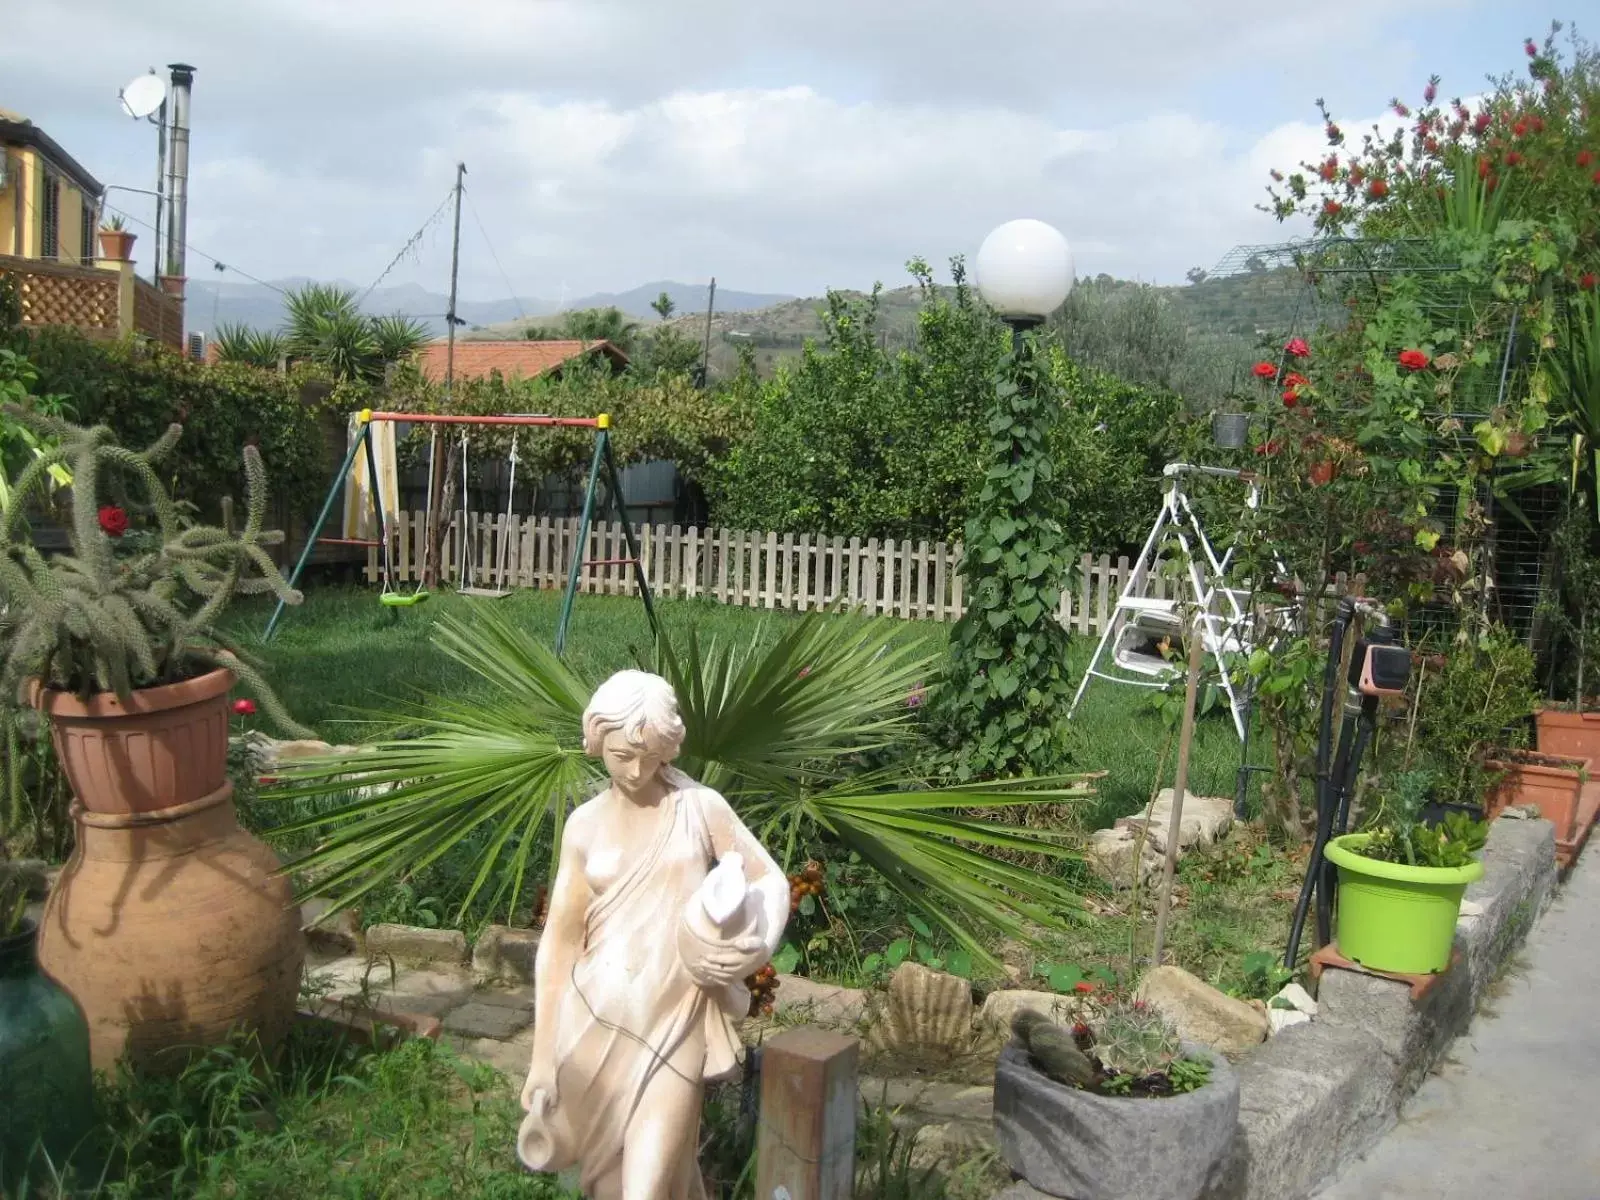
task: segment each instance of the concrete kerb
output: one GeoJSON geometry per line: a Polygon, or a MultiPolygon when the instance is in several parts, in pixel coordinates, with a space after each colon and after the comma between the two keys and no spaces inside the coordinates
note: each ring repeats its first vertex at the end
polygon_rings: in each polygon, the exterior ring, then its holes
{"type": "Polygon", "coordinates": [[[1457,924],[1456,945],[1462,959],[1415,1005],[1404,983],[1332,968],[1321,976],[1316,1021],[1284,1030],[1237,1063],[1242,1099],[1235,1147],[1206,1200],[1296,1200],[1307,1197],[1380,1139],[1396,1121],[1401,1104],[1444,1057],[1453,1038],[1464,1031],[1488,989],[1552,897],[1556,881],[1554,827],[1545,821],[1495,821],[1483,857],[1485,875],[1465,895],[1469,911],[1457,924]]]}

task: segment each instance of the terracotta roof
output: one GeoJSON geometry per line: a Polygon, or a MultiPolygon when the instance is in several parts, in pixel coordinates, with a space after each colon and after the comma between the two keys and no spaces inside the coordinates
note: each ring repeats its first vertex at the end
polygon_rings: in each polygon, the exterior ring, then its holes
{"type": "MultiPolygon", "coordinates": [[[[457,341],[454,354],[454,371],[459,377],[481,377],[497,370],[506,378],[533,378],[557,369],[572,360],[593,352],[604,353],[618,369],[627,365],[627,357],[618,349],[607,341],[556,340],[544,341],[510,340],[506,341],[457,341]]],[[[428,343],[419,351],[418,364],[423,374],[431,379],[442,379],[445,373],[447,344],[441,340],[428,343]]]]}

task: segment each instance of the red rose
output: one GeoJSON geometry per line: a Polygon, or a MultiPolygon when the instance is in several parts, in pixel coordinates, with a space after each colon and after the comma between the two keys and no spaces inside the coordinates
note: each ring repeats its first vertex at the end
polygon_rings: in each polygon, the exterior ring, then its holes
{"type": "Polygon", "coordinates": [[[1281,398],[1283,403],[1286,408],[1294,408],[1298,403],[1299,398],[1296,389],[1290,388],[1282,393],[1281,398]]]}
{"type": "Polygon", "coordinates": [[[1304,358],[1310,356],[1310,348],[1304,339],[1297,337],[1290,340],[1285,346],[1285,353],[1294,358],[1304,358]]]}
{"type": "Polygon", "coordinates": [[[1588,167],[1593,160],[1593,156],[1589,150],[1585,149],[1580,151],[1577,155],[1576,160],[1578,167],[1583,168],[1588,167]]]}
{"type": "Polygon", "coordinates": [[[1279,444],[1275,438],[1256,446],[1254,452],[1258,456],[1275,456],[1278,452],[1279,448],[1279,444]]]}
{"type": "Polygon", "coordinates": [[[258,708],[253,700],[246,698],[235,700],[232,706],[233,714],[240,716],[254,716],[258,708]]]}
{"type": "Polygon", "coordinates": [[[1398,360],[1401,365],[1409,370],[1416,371],[1426,368],[1429,364],[1429,358],[1424,352],[1418,349],[1408,349],[1400,352],[1398,360]]]}
{"type": "Polygon", "coordinates": [[[1582,290],[1592,291],[1596,288],[1597,280],[1597,275],[1593,272],[1587,272],[1580,278],[1579,285],[1582,290]]]}
{"type": "Polygon", "coordinates": [[[1277,373],[1277,366],[1270,362],[1262,361],[1256,364],[1252,369],[1255,376],[1262,379],[1274,377],[1277,373]]]}
{"type": "Polygon", "coordinates": [[[1368,189],[1368,196],[1372,199],[1380,199],[1387,195],[1389,188],[1387,182],[1381,178],[1373,180],[1368,189]]]}
{"type": "Polygon", "coordinates": [[[1310,382],[1307,378],[1295,372],[1291,372],[1286,377],[1284,381],[1287,386],[1296,388],[1308,386],[1310,382]]]}
{"type": "Polygon", "coordinates": [[[125,511],[119,507],[111,505],[101,507],[98,511],[98,523],[103,532],[112,538],[121,538],[127,530],[129,525],[128,517],[125,511]]]}

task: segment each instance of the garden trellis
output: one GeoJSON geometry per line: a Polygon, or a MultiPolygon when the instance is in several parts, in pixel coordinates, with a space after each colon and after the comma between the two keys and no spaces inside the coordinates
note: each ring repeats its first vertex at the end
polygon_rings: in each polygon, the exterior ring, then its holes
{"type": "MultiPolygon", "coordinates": [[[[611,419],[607,413],[588,418],[522,414],[472,416],[367,410],[356,413],[356,431],[288,581],[294,588],[318,542],[375,547],[382,551],[384,596],[395,595],[394,532],[385,513],[378,461],[373,442],[373,427],[380,424],[533,428],[577,428],[594,430],[595,442],[584,495],[577,552],[572,558],[554,641],[557,655],[563,651],[580,576],[585,566],[629,566],[653,631],[657,626],[649,585],[642,567],[639,547],[626,520],[620,475],[610,441],[611,419]],[[377,539],[320,538],[335,501],[348,481],[359,454],[365,456],[377,539]],[[613,559],[586,561],[581,548],[588,544],[588,531],[597,517],[596,502],[603,481],[606,504],[624,528],[626,555],[613,559]]],[[[286,607],[280,600],[264,632],[264,641],[271,638],[286,607]]],[[[485,594],[464,576],[463,592],[485,594]]]]}

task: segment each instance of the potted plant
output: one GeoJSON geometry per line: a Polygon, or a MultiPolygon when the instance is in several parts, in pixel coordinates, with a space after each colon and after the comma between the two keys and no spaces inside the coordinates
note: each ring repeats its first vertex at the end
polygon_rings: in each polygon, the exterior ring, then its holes
{"type": "Polygon", "coordinates": [[[113,261],[122,262],[131,261],[132,249],[137,235],[126,230],[124,219],[118,215],[114,215],[102,224],[98,232],[98,237],[102,258],[113,261]]]}
{"type": "Polygon", "coordinates": [[[1221,1054],[1181,1041],[1172,1025],[1143,1001],[1113,1000],[1093,1025],[1059,1026],[1036,1012],[1021,1012],[1012,1024],[1013,1040],[1002,1052],[996,1067],[994,1107],[997,1142],[1010,1168],[1045,1195],[1085,1200],[1114,1200],[1135,1195],[1144,1200],[1197,1200],[1205,1191],[1235,1137],[1239,1104],[1238,1080],[1221,1054]]]}
{"type": "Polygon", "coordinates": [[[282,535],[264,532],[265,471],[254,447],[244,452],[248,516],[240,533],[185,523],[154,470],[179,441],[177,425],[145,452],[126,451],[103,426],[87,430],[13,404],[5,412],[54,442],[19,474],[0,524],[0,634],[6,653],[0,676],[0,705],[14,705],[21,690],[49,720],[54,748],[75,799],[76,848],[48,898],[39,938],[39,963],[79,1002],[88,1018],[95,1066],[109,1069],[123,1055],[146,1067],[166,1050],[221,1042],[241,1023],[272,1043],[292,1022],[304,952],[290,886],[271,850],[238,826],[227,772],[229,688],[243,678],[280,725],[304,737],[259,674],[218,632],[216,623],[235,593],[270,591],[298,603],[266,553],[282,535]],[[35,548],[25,526],[28,504],[58,463],[74,478],[70,553],[47,558],[35,548]],[[105,501],[114,488],[142,494],[139,530],[126,508],[105,501]]]}
{"type": "Polygon", "coordinates": [[[1555,826],[1557,843],[1571,842],[1578,830],[1580,801],[1583,786],[1588,777],[1586,760],[1524,750],[1513,750],[1485,764],[1500,776],[1486,797],[1485,814],[1492,819],[1509,807],[1536,806],[1541,816],[1555,826]]]}
{"type": "Polygon", "coordinates": [[[1592,533],[1587,502],[1575,498],[1558,528],[1554,552],[1561,569],[1561,584],[1540,611],[1548,622],[1553,639],[1549,696],[1535,714],[1538,750],[1549,755],[1581,759],[1592,769],[1600,765],[1600,711],[1586,711],[1589,688],[1594,687],[1600,658],[1600,556],[1591,551],[1592,533]],[[1553,698],[1559,692],[1571,696],[1564,704],[1553,698]]]}
{"type": "Polygon", "coordinates": [[[1335,838],[1326,847],[1326,856],[1339,870],[1335,940],[1341,954],[1371,970],[1412,975],[1436,973],[1450,966],[1456,924],[1466,885],[1482,877],[1483,868],[1478,856],[1487,838],[1488,822],[1459,811],[1451,811],[1433,825],[1416,819],[1415,791],[1396,786],[1387,793],[1388,811],[1379,810],[1381,823],[1371,830],[1335,838]]]}
{"type": "Polygon", "coordinates": [[[0,874],[0,1109],[7,1117],[0,1125],[0,1194],[14,1194],[25,1172],[38,1178],[48,1167],[38,1156],[41,1149],[49,1167],[60,1169],[83,1146],[94,1122],[94,1098],[87,1023],[82,1012],[66,992],[39,970],[36,953],[36,924],[25,915],[28,891],[20,875],[0,874]]]}

